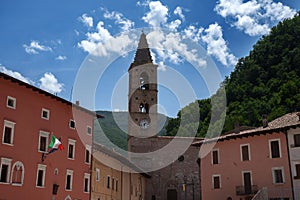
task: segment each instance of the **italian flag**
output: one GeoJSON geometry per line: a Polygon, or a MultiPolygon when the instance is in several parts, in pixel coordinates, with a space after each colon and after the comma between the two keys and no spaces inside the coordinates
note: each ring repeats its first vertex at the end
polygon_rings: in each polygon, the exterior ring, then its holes
{"type": "Polygon", "coordinates": [[[58,139],[53,135],[52,136],[51,141],[48,147],[51,148],[51,149],[48,154],[52,153],[57,150],[59,150],[57,149],[63,150],[64,148],[62,145],[61,141],[58,139]]]}

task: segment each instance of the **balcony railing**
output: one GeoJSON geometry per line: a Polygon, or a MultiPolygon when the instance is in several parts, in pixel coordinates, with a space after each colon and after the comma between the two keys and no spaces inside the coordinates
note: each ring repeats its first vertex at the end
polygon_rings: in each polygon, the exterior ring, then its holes
{"type": "Polygon", "coordinates": [[[251,185],[251,187],[240,186],[236,186],[236,195],[247,195],[256,194],[259,190],[257,185],[251,185]]]}

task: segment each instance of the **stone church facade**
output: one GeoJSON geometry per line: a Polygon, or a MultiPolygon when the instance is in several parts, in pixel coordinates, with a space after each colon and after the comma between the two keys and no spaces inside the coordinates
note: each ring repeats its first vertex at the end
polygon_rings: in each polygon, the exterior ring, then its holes
{"type": "MultiPolygon", "coordinates": [[[[172,163],[157,169],[148,171],[155,163],[156,157],[148,154],[162,148],[175,139],[174,137],[164,136],[158,136],[158,116],[157,109],[158,97],[157,66],[153,62],[145,34],[142,32],[134,60],[130,66],[128,71],[129,75],[129,84],[128,107],[129,112],[128,121],[128,150],[133,153],[130,157],[131,161],[142,169],[146,170],[151,176],[151,178],[146,180],[146,189],[145,200],[188,200],[201,199],[200,184],[200,168],[199,149],[194,146],[189,146],[183,154],[176,156],[176,147],[173,152],[176,157],[172,163]],[[137,153],[146,156],[135,156],[137,153]]],[[[181,141],[190,140],[190,138],[180,138],[176,137],[176,139],[181,141]]]]}

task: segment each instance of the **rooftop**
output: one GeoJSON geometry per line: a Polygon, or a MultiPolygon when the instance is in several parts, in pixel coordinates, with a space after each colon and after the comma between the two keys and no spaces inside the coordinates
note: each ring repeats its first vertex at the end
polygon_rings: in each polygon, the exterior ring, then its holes
{"type": "Polygon", "coordinates": [[[222,135],[218,137],[211,138],[207,138],[201,141],[197,141],[192,144],[195,146],[199,146],[204,143],[208,143],[218,141],[222,141],[239,138],[257,135],[264,134],[271,134],[275,132],[282,132],[292,128],[295,128],[300,127],[300,113],[298,112],[292,112],[294,113],[289,113],[282,116],[268,123],[267,127],[263,127],[263,126],[256,128],[248,130],[241,131],[238,133],[231,133],[226,135],[222,135]]]}

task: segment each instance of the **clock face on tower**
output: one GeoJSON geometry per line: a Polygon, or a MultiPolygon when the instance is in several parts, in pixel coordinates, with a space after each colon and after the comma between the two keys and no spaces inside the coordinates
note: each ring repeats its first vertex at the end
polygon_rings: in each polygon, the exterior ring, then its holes
{"type": "Polygon", "coordinates": [[[149,123],[146,119],[142,119],[140,122],[140,127],[144,129],[148,128],[149,127],[149,123]]]}

